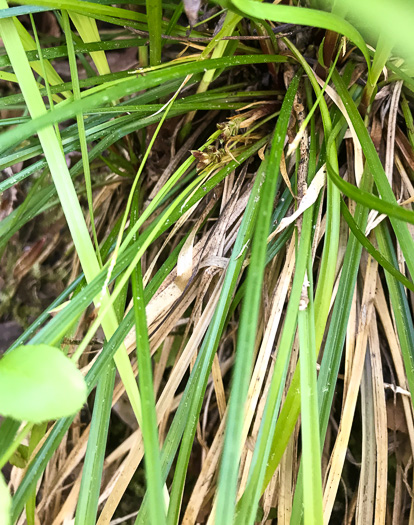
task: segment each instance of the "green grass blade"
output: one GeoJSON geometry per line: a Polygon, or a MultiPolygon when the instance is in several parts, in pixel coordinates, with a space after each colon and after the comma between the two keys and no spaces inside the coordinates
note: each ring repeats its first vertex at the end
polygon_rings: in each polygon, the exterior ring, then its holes
{"type": "Polygon", "coordinates": [[[0,18],[5,18],[16,17],[27,14],[34,13],[45,12],[51,10],[47,7],[45,7],[30,5],[32,6],[22,6],[5,9],[0,10],[0,18]]]}
{"type": "MultiPolygon", "coordinates": [[[[241,449],[241,436],[243,425],[243,420],[241,416],[244,412],[247,393],[252,366],[252,361],[260,304],[261,292],[265,264],[266,248],[277,178],[268,175],[265,179],[260,197],[259,211],[260,221],[257,225],[255,230],[245,292],[242,309],[240,327],[238,334],[236,360],[233,374],[223,452],[219,476],[218,496],[215,523],[220,524],[232,523],[235,509],[238,474],[241,449]]],[[[265,170],[269,174],[271,173],[265,164],[265,170]]]]}
{"type": "MultiPolygon", "coordinates": [[[[335,275],[335,265],[331,262],[336,260],[338,252],[340,219],[340,194],[338,189],[328,178],[327,185],[327,209],[326,230],[321,264],[319,272],[319,279],[317,284],[315,297],[316,327],[316,348],[319,349],[322,342],[330,307],[330,298],[334,283],[335,275]]],[[[304,58],[292,43],[286,40],[286,43],[300,63],[305,71],[316,95],[320,102],[320,108],[325,137],[336,137],[337,133],[333,134],[332,122],[326,102],[324,98],[320,98],[321,91],[312,69],[309,66],[304,58]]],[[[326,156],[329,164],[338,168],[338,158],[335,140],[332,140],[326,147],[326,156]]],[[[329,74],[335,70],[333,64],[329,74]]],[[[310,95],[308,92],[308,100],[310,95]]],[[[319,162],[323,162],[321,158],[319,162]]]]}
{"type": "Polygon", "coordinates": [[[298,325],[300,356],[301,415],[301,431],[303,479],[304,523],[308,525],[315,525],[323,522],[323,511],[321,459],[319,420],[317,397],[317,386],[316,367],[317,363],[313,301],[312,272],[311,257],[309,260],[307,274],[310,278],[310,286],[304,299],[310,301],[306,308],[299,308],[298,319],[298,325]]]}
{"type": "Polygon", "coordinates": [[[376,249],[357,225],[343,200],[341,200],[341,208],[342,214],[353,234],[367,251],[379,264],[405,287],[414,292],[414,285],[380,252],[376,249]]]}
{"type": "MultiPolygon", "coordinates": [[[[323,446],[335,389],[337,377],[341,360],[351,306],[362,250],[362,246],[354,235],[350,235],[346,250],[339,284],[325,345],[325,349],[318,377],[318,400],[321,450],[323,446]]],[[[295,415],[299,415],[300,406],[297,400],[293,400],[284,406],[278,422],[282,435],[286,434],[286,427],[293,428],[295,415]]],[[[300,523],[303,506],[303,497],[302,490],[296,490],[292,513],[292,521],[300,523]]],[[[368,209],[359,203],[355,211],[355,223],[363,230],[367,224],[368,209]]],[[[266,480],[270,478],[282,456],[284,449],[274,440],[274,451],[271,459],[272,469],[267,473],[266,480]]],[[[361,188],[367,191],[371,188],[372,182],[371,176],[367,172],[361,179],[361,188]]],[[[299,473],[297,487],[303,487],[303,470],[301,466],[299,473]]],[[[293,381],[291,388],[294,388],[293,381]]]]}
{"type": "MultiPolygon", "coordinates": [[[[30,437],[29,441],[28,452],[28,457],[32,457],[31,456],[36,447],[44,436],[47,428],[47,423],[42,423],[33,426],[30,437]]],[[[27,525],[35,525],[35,519],[36,497],[36,490],[34,489],[30,495],[26,502],[26,515],[27,525]]]]}
{"type": "Polygon", "coordinates": [[[407,253],[410,249],[411,240],[406,234],[409,230],[402,220],[414,225],[414,212],[396,204],[385,201],[368,192],[366,192],[343,180],[328,162],[327,167],[328,174],[336,186],[346,195],[353,200],[387,215],[394,221],[394,225],[400,235],[407,253]]]}
{"type": "MultiPolygon", "coordinates": [[[[338,93],[345,105],[350,118],[360,141],[367,163],[374,178],[375,183],[381,196],[387,210],[385,213],[389,214],[391,223],[404,255],[411,275],[414,275],[414,260],[412,256],[414,252],[414,241],[408,229],[407,224],[401,221],[414,222],[414,212],[397,206],[395,197],[374,146],[357,108],[341,78],[337,72],[334,72],[333,79],[338,93]],[[397,212],[399,220],[396,218],[397,212]]],[[[363,194],[370,201],[366,203],[370,205],[376,197],[363,194]]]]}
{"type": "Polygon", "coordinates": [[[388,39],[382,34],[379,35],[371,70],[368,76],[366,87],[365,87],[361,103],[363,107],[367,108],[371,102],[374,92],[377,88],[378,80],[389,57],[393,46],[388,39]]]}
{"type": "MultiPolygon", "coordinates": [[[[78,0],[36,0],[36,4],[39,6],[46,6],[50,9],[65,10],[73,11],[84,15],[85,13],[97,15],[106,15],[114,17],[146,23],[148,18],[144,15],[135,11],[87,1],[85,0],[80,1],[78,0]]],[[[29,0],[20,0],[18,3],[22,5],[31,5],[29,0]]]]}
{"type": "Polygon", "coordinates": [[[222,461],[220,469],[216,518],[216,523],[222,525],[232,522],[234,516],[238,474],[241,448],[241,439],[244,409],[252,366],[252,360],[257,327],[266,257],[267,239],[269,233],[274,200],[285,137],[292,109],[294,97],[299,85],[299,77],[297,74],[290,84],[289,89],[285,97],[277,123],[268,160],[265,166],[266,176],[259,208],[260,220],[257,224],[254,235],[245,295],[243,302],[239,332],[237,342],[236,360],[233,375],[222,461]]]}
{"type": "Polygon", "coordinates": [[[116,368],[112,360],[101,375],[97,386],[91,423],[90,431],[83,469],[81,484],[75,519],[75,525],[92,525],[96,523],[96,519],[101,483],[102,475],[112,403],[112,397],[115,379],[116,368]]]}
{"type": "MultiPolygon", "coordinates": [[[[350,235],[346,251],[337,294],[325,346],[328,351],[324,353],[318,378],[318,388],[320,417],[321,437],[324,438],[328,422],[331,405],[335,389],[336,380],[339,369],[350,309],[362,250],[362,246],[354,236],[350,235]]],[[[368,213],[368,209],[359,203],[356,208],[354,220],[361,230],[365,229],[368,213]]],[[[361,188],[368,191],[373,181],[370,175],[367,171],[361,180],[361,188]]]]}
{"type": "MultiPolygon", "coordinates": [[[[102,477],[112,406],[112,402],[116,371],[113,360],[110,360],[102,370],[97,384],[89,436],[82,474],[81,484],[75,518],[75,525],[95,525],[99,503],[99,499],[102,481],[102,477]]],[[[115,311],[121,326],[129,286],[126,285],[114,304],[115,311]]]]}
{"type": "Polygon", "coordinates": [[[155,66],[161,63],[161,51],[162,47],[161,34],[162,8],[162,4],[161,0],[146,0],[146,6],[148,21],[148,26],[150,41],[150,65],[155,66]]]}
{"type": "MultiPolygon", "coordinates": [[[[99,42],[100,40],[99,32],[95,20],[89,17],[76,13],[70,13],[70,16],[84,43],[95,42],[99,42]]],[[[91,57],[93,60],[100,75],[110,74],[111,73],[104,50],[91,52],[91,57]]],[[[66,37],[69,38],[68,32],[65,30],[66,37]]]]}
{"type": "MultiPolygon", "coordinates": [[[[92,233],[95,245],[96,253],[100,267],[102,263],[95,225],[94,213],[93,206],[92,187],[90,172],[90,167],[88,157],[88,153],[83,114],[81,113],[76,116],[79,133],[79,138],[81,150],[83,168],[85,179],[85,183],[87,194],[92,233]]],[[[80,91],[79,80],[77,71],[76,58],[74,50],[71,30],[68,15],[66,11],[62,11],[62,17],[63,25],[67,42],[69,62],[73,86],[74,98],[76,100],[80,100],[80,91]]]]}
{"type": "Polygon", "coordinates": [[[20,426],[20,422],[8,417],[3,419],[0,426],[0,450],[5,451],[10,447],[13,442],[17,432],[20,426]]]}
{"type": "Polygon", "coordinates": [[[137,341],[137,350],[139,375],[138,375],[143,407],[141,428],[143,437],[145,454],[145,466],[148,496],[150,522],[156,525],[166,524],[166,517],[163,496],[163,483],[162,479],[157,422],[152,376],[152,368],[144,299],[141,269],[139,265],[131,277],[132,283],[137,341]]]}
{"type": "Polygon", "coordinates": [[[281,338],[279,344],[274,370],[258,437],[256,444],[245,491],[238,504],[236,519],[242,523],[253,524],[255,519],[260,497],[265,487],[266,475],[270,465],[270,457],[273,439],[279,440],[279,435],[275,435],[275,427],[285,380],[291,351],[296,330],[298,310],[311,243],[313,206],[304,212],[300,242],[296,257],[296,268],[281,338]]]}
{"type": "MultiPolygon", "coordinates": [[[[122,40],[108,41],[101,41],[86,43],[82,43],[74,42],[75,53],[90,53],[98,51],[115,50],[119,50],[139,46],[145,44],[145,39],[141,38],[127,38],[122,40]]],[[[62,45],[43,49],[43,58],[49,60],[65,57],[68,55],[67,45],[62,45]]],[[[10,60],[7,54],[0,56],[0,67],[5,67],[10,66],[10,60]]],[[[33,51],[26,51],[26,55],[30,63],[37,58],[37,51],[31,50],[33,51]]],[[[6,12],[10,11],[14,8],[9,8],[6,12]]]]}
{"type": "MultiPolygon", "coordinates": [[[[396,325],[408,383],[410,392],[414,393],[414,326],[411,311],[406,293],[401,283],[393,276],[386,272],[386,278],[396,325]]],[[[387,259],[392,261],[393,265],[398,269],[398,263],[391,237],[386,224],[382,223],[375,229],[376,238],[381,251],[386,255],[387,259]]]]}
{"type": "MultiPolygon", "coordinates": [[[[19,20],[15,19],[14,22],[23,45],[26,52],[31,50],[37,53],[37,47],[31,36],[21,23],[19,20]]],[[[47,74],[49,83],[53,85],[62,83],[62,79],[56,72],[50,62],[46,60],[45,63],[45,67],[47,74]]],[[[30,62],[30,64],[34,71],[43,77],[43,69],[39,61],[40,60],[34,60],[30,62]]],[[[72,95],[70,91],[66,91],[62,93],[67,99],[72,95]]],[[[6,6],[3,2],[3,8],[6,6]]]]}
{"type": "MultiPolygon", "coordinates": [[[[53,98],[51,91],[49,82],[48,75],[47,61],[44,60],[42,51],[37,31],[35,23],[32,15],[30,15],[31,24],[35,40],[38,53],[39,59],[43,77],[45,82],[45,86],[49,103],[49,107],[52,109],[54,105],[53,98]]],[[[61,142],[60,132],[57,125],[55,125],[55,132],[61,142]]]]}
{"type": "MultiPolygon", "coordinates": [[[[316,344],[318,349],[321,343],[329,308],[329,294],[327,290],[332,290],[335,273],[335,268],[332,262],[336,256],[338,248],[339,222],[339,193],[333,184],[328,184],[328,201],[327,214],[329,218],[327,222],[326,237],[319,278],[320,285],[317,290],[315,299],[316,323],[316,344]]],[[[267,485],[280,459],[298,417],[300,408],[300,399],[297,393],[299,386],[299,375],[295,373],[290,391],[284,406],[274,434],[271,457],[264,478],[263,490],[267,485]]],[[[316,94],[319,95],[320,90],[312,71],[298,51],[291,43],[287,42],[308,75],[316,94]]],[[[332,124],[325,101],[321,99],[321,106],[322,116],[326,135],[331,132],[332,124]]],[[[332,163],[336,158],[336,148],[330,148],[329,153],[332,163]]]]}
{"type": "MultiPolygon", "coordinates": [[[[142,422],[141,429],[144,443],[146,479],[148,494],[150,521],[155,525],[164,525],[166,521],[166,510],[163,500],[163,483],[161,469],[160,452],[156,409],[152,373],[151,351],[150,347],[145,306],[144,289],[142,275],[141,264],[140,262],[131,276],[133,303],[136,331],[136,342],[138,365],[138,376],[142,402],[142,422]]],[[[131,224],[136,223],[138,216],[138,190],[131,211],[131,224]]]]}
{"type": "MultiPolygon", "coordinates": [[[[176,426],[172,425],[169,435],[166,441],[170,450],[163,448],[163,456],[171,460],[177,449],[181,436],[180,432],[184,431],[171,490],[171,498],[167,517],[169,525],[178,523],[183,488],[185,481],[188,462],[204,395],[214,356],[218,346],[235,287],[241,271],[247,252],[246,247],[250,242],[258,210],[258,203],[262,185],[265,177],[265,171],[262,165],[259,170],[248,202],[227,269],[219,301],[201,348],[189,382],[180,404],[181,410],[177,411],[176,418],[176,426]],[[181,411],[185,411],[184,418],[181,411]]],[[[141,518],[137,523],[144,523],[141,518]]]]}
{"type": "Polygon", "coordinates": [[[233,5],[243,12],[254,18],[259,18],[272,21],[304,25],[326,29],[339,33],[344,35],[357,45],[364,56],[369,69],[370,67],[370,56],[364,40],[358,31],[348,22],[335,14],[313,9],[306,9],[302,7],[269,4],[261,3],[255,0],[231,0],[230,5],[233,5]]]}

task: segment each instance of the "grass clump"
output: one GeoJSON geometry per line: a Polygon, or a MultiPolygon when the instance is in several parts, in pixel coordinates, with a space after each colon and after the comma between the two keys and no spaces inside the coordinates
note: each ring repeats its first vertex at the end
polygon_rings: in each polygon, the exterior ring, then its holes
{"type": "Polygon", "coordinates": [[[328,523],[408,523],[412,521],[414,348],[413,306],[414,242],[413,184],[414,162],[412,38],[404,28],[413,15],[410,5],[383,3],[377,17],[371,0],[359,1],[352,10],[333,2],[271,4],[248,0],[216,3],[143,1],[116,5],[76,0],[2,2],[0,14],[2,99],[0,244],[2,292],[1,322],[6,356],[0,362],[5,381],[17,373],[12,402],[1,401],[0,452],[2,469],[0,515],[5,523],[133,524],[328,523]],[[400,22],[406,38],[383,27],[388,12],[400,22]],[[372,30],[355,14],[373,12],[372,30]],[[15,357],[30,352],[30,368],[15,357]],[[66,382],[55,379],[67,369],[66,382]]]}

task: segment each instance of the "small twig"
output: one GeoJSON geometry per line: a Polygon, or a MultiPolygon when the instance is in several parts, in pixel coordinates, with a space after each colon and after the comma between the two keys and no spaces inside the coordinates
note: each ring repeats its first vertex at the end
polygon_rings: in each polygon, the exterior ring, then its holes
{"type": "MultiPolygon", "coordinates": [[[[188,37],[184,36],[180,37],[169,35],[161,34],[161,38],[171,40],[182,42],[209,42],[213,40],[214,36],[208,37],[188,37]]],[[[262,36],[227,36],[220,39],[221,40],[244,40],[248,41],[265,40],[271,37],[267,35],[262,36]]],[[[277,38],[280,38],[292,35],[294,33],[292,32],[283,33],[281,32],[292,26],[292,24],[285,24],[274,29],[274,33],[279,33],[281,34],[277,34],[277,38]]],[[[125,29],[132,31],[132,32],[141,36],[149,36],[149,32],[140,30],[128,26],[124,26],[125,29]]]]}

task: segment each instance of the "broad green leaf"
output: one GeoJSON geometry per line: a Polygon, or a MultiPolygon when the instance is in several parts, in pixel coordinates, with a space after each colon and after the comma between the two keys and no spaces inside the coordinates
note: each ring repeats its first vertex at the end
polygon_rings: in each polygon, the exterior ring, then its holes
{"type": "Polygon", "coordinates": [[[19,420],[38,422],[64,417],[76,413],[82,406],[86,399],[86,384],[82,375],[73,362],[66,357],[59,349],[44,344],[21,346],[4,356],[0,361],[0,413],[4,416],[9,416],[19,420]]]}

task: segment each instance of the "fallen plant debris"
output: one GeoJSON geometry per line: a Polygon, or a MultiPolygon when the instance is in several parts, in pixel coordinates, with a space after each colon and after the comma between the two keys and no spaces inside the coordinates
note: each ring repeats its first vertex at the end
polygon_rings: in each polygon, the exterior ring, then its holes
{"type": "Polygon", "coordinates": [[[85,1],[1,0],[0,134],[0,333],[2,392],[0,403],[0,524],[195,524],[406,524],[413,522],[414,378],[413,276],[414,272],[414,71],[412,61],[414,12],[409,1],[350,0],[343,7],[327,0],[270,3],[253,0],[146,2],[115,5],[85,1]]]}

